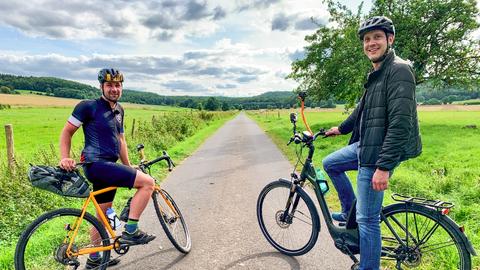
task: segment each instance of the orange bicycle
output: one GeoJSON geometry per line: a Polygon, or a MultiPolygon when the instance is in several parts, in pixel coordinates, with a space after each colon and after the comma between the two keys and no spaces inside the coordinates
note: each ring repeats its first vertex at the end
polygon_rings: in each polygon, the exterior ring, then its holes
{"type": "MultiPolygon", "coordinates": [[[[94,192],[90,192],[81,209],[64,208],[45,213],[30,224],[22,234],[17,244],[15,255],[15,269],[76,269],[80,266],[85,264],[89,254],[99,252],[102,260],[98,269],[106,269],[110,258],[111,249],[120,255],[125,255],[131,246],[117,242],[119,238],[100,208],[94,196],[116,189],[118,187],[109,187],[94,192]],[[100,215],[100,220],[88,212],[91,201],[95,209],[100,215]]],[[[188,253],[191,248],[191,238],[185,221],[178,207],[171,196],[159,186],[158,181],[156,180],[155,188],[152,197],[157,216],[167,236],[174,246],[182,253],[188,253]]],[[[141,161],[138,167],[142,171],[149,174],[151,166],[159,161],[166,160],[170,171],[174,165],[167,153],[163,150],[163,155],[151,161],[146,161],[143,152],[144,147],[140,144],[136,147],[141,156],[141,161]]]]}

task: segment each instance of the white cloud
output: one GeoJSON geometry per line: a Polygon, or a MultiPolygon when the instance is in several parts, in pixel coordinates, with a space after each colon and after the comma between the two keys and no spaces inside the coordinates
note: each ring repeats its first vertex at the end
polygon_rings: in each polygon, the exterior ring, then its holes
{"type": "Polygon", "coordinates": [[[31,36],[70,40],[79,39],[104,38],[147,39],[155,36],[159,41],[170,40],[175,37],[181,40],[186,35],[195,36],[209,34],[214,31],[216,25],[208,22],[218,20],[226,16],[225,10],[220,6],[211,6],[205,1],[197,0],[155,1],[132,1],[112,0],[107,2],[101,1],[88,1],[72,0],[68,1],[38,0],[23,1],[5,0],[0,5],[0,23],[13,27],[31,36]]]}

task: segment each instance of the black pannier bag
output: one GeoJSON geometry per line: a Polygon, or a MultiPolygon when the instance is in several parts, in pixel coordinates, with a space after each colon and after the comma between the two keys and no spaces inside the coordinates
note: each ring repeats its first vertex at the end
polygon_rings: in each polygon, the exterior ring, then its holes
{"type": "Polygon", "coordinates": [[[90,189],[88,184],[84,177],[76,170],[69,172],[59,167],[46,166],[42,165],[31,165],[31,166],[28,172],[28,176],[30,181],[33,186],[42,189],[64,196],[83,198],[88,197],[90,193],[90,189]]]}

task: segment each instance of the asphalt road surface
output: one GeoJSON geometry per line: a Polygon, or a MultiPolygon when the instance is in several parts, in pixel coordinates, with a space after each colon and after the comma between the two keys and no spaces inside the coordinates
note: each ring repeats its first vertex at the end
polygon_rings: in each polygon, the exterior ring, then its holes
{"type": "Polygon", "coordinates": [[[322,220],[321,232],[315,247],[307,254],[297,257],[288,257],[275,250],[266,240],[261,232],[256,219],[256,201],[259,193],[266,184],[281,177],[288,177],[292,166],[280,151],[255,122],[243,114],[228,122],[213,135],[195,152],[174,169],[162,185],[172,196],[184,215],[192,237],[192,248],[189,254],[185,255],[177,251],[166,237],[156,217],[153,207],[150,203],[140,220],[140,227],[147,232],[156,234],[157,238],[147,245],[131,247],[129,252],[121,258],[121,263],[113,269],[217,269],[221,270],[232,269],[350,269],[352,261],[335,248],[322,220]]]}

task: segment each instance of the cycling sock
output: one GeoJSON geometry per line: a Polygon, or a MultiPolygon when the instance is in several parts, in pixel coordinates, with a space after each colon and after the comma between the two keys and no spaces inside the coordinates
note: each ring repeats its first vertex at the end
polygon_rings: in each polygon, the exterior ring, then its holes
{"type": "Polygon", "coordinates": [[[89,259],[96,260],[100,258],[100,253],[98,252],[94,252],[96,253],[90,253],[89,257],[91,258],[89,259]]]}
{"type": "Polygon", "coordinates": [[[126,232],[131,234],[135,232],[137,230],[138,226],[138,220],[129,218],[125,226],[125,230],[126,232]]]}

